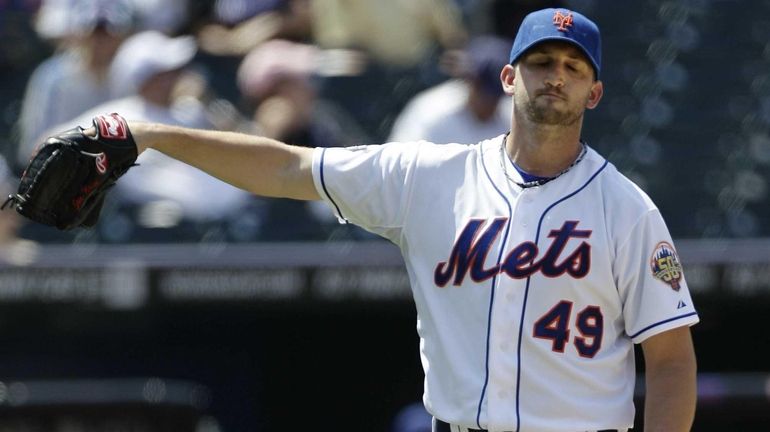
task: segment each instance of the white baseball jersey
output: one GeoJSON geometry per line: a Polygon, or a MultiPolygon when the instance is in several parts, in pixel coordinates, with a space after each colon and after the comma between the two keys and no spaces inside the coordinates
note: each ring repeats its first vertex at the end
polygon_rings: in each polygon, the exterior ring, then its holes
{"type": "Polygon", "coordinates": [[[567,172],[542,186],[522,188],[516,184],[523,181],[503,150],[504,135],[475,145],[416,143],[393,143],[377,146],[319,149],[314,152],[313,176],[318,191],[340,217],[384,237],[400,247],[412,285],[418,318],[417,327],[425,376],[424,403],[431,414],[448,423],[494,431],[578,431],[633,427],[635,371],[633,345],[667,329],[695,324],[698,320],[671,237],[659,212],[649,197],[588,146],[584,158],[567,172]]]}

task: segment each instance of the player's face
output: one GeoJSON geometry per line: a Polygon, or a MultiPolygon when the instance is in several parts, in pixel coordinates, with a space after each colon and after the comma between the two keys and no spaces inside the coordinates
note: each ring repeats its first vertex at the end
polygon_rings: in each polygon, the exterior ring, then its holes
{"type": "Polygon", "coordinates": [[[578,48],[570,44],[561,42],[546,42],[535,46],[522,56],[515,68],[515,76],[512,85],[515,109],[526,116],[534,124],[572,126],[582,119],[585,109],[595,107],[601,95],[601,82],[594,79],[594,71],[588,60],[578,48]]]}

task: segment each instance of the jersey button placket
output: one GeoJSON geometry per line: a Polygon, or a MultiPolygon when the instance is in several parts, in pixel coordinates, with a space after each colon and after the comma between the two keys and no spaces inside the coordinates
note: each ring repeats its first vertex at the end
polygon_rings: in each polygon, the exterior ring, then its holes
{"type": "MultiPolygon", "coordinates": [[[[516,398],[519,362],[517,351],[524,284],[524,280],[513,278],[502,271],[499,278],[492,309],[492,319],[489,346],[489,370],[487,394],[486,418],[489,429],[499,429],[494,426],[517,424],[516,398]]],[[[511,228],[501,259],[505,259],[512,248],[523,242],[534,240],[530,228],[522,229],[521,227],[531,226],[537,215],[533,213],[532,189],[523,189],[514,204],[511,228]]]]}
{"type": "Polygon", "coordinates": [[[516,352],[518,330],[518,318],[520,311],[520,306],[516,303],[519,299],[516,290],[520,289],[518,282],[503,275],[498,286],[496,297],[493,308],[493,320],[490,344],[488,400],[487,409],[487,420],[492,424],[505,424],[515,420],[515,405],[516,373],[518,366],[516,352]]]}
{"type": "Polygon", "coordinates": [[[533,196],[537,193],[533,188],[523,189],[521,196],[519,204],[517,209],[519,224],[523,227],[528,227],[530,223],[530,218],[534,216],[532,216],[532,204],[534,200],[533,196]]]}

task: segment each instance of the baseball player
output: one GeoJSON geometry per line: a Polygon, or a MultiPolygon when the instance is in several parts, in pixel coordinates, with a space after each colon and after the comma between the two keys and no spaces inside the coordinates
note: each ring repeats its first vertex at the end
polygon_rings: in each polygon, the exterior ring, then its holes
{"type": "Polygon", "coordinates": [[[326,201],[341,219],[359,225],[395,243],[401,248],[413,289],[425,382],[424,403],[434,418],[434,432],[475,431],[562,432],[626,430],[634,426],[634,344],[642,344],[646,376],[645,431],[688,431],[693,421],[696,396],[696,362],[689,327],[698,320],[678,256],[661,214],[649,197],[581,139],[584,110],[596,107],[602,97],[600,32],[595,24],[579,13],[563,9],[546,9],[529,14],[520,26],[508,63],[500,72],[501,87],[513,101],[509,132],[475,144],[389,143],[385,145],[318,149],[294,147],[266,138],[145,123],[129,122],[140,152],[150,147],[200,168],[224,180],[259,195],[326,201]]]}

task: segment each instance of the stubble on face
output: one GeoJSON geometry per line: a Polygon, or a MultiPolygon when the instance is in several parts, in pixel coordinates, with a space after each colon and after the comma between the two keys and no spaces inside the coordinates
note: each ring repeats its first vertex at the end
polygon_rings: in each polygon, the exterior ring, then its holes
{"type": "Polygon", "coordinates": [[[527,119],[532,123],[541,125],[560,126],[572,126],[580,121],[584,113],[586,104],[588,100],[588,96],[578,104],[570,103],[566,98],[563,100],[550,100],[548,96],[543,95],[538,91],[532,99],[527,95],[520,95],[515,102],[516,106],[522,107],[527,119]],[[566,107],[559,107],[556,105],[566,105],[566,107]]]}

